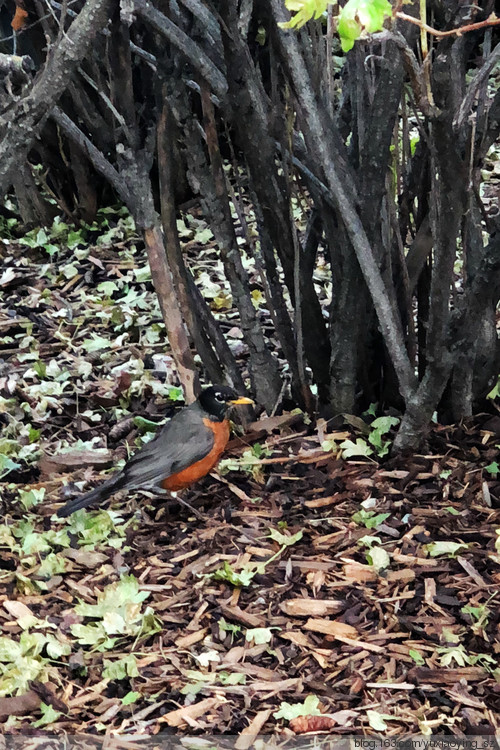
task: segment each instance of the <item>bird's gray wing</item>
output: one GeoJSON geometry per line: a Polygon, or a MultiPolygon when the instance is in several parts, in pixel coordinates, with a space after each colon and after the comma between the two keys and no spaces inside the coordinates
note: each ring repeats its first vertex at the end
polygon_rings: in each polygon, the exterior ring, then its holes
{"type": "Polygon", "coordinates": [[[159,486],[164,479],[173,474],[186,468],[205,457],[213,447],[214,441],[213,433],[203,425],[203,415],[198,406],[194,404],[178,413],[158,434],[154,439],[143,447],[130,459],[122,470],[94,489],[71,500],[58,511],[58,517],[65,517],[80,509],[93,504],[99,505],[119,490],[159,486]]]}
{"type": "Polygon", "coordinates": [[[122,470],[124,480],[120,483],[123,488],[134,488],[159,485],[166,478],[187,468],[198,461],[206,457],[213,447],[214,443],[214,436],[211,430],[204,425],[201,411],[194,406],[183,410],[173,417],[154,439],[141,448],[128,462],[122,470]]]}

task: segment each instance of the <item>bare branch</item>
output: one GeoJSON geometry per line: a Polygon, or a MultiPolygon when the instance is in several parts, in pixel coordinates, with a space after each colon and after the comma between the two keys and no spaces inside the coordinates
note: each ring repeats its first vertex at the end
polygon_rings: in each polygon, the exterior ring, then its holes
{"type": "Polygon", "coordinates": [[[45,67],[28,94],[5,111],[0,119],[0,163],[2,167],[0,178],[0,195],[5,195],[11,183],[11,175],[20,162],[24,162],[31,147],[53,106],[65,90],[75,69],[84,57],[92,41],[107,21],[115,0],[87,0],[81,11],[57,46],[53,48],[45,67]],[[12,122],[16,122],[16,128],[11,127],[12,122]]]}
{"type": "Polygon", "coordinates": [[[173,23],[169,18],[159,11],[147,0],[135,0],[135,11],[173,45],[187,58],[190,64],[207,82],[211,89],[221,98],[225,95],[227,87],[225,77],[199,45],[173,23]]]}

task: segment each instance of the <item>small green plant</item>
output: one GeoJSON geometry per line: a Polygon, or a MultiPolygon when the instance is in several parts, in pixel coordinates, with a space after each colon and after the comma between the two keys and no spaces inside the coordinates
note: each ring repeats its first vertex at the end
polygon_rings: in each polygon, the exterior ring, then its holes
{"type": "Polygon", "coordinates": [[[438,541],[440,542],[435,542],[425,545],[424,548],[426,550],[430,557],[447,556],[451,557],[453,559],[463,550],[467,550],[470,545],[454,542],[438,541]]]}
{"type": "Polygon", "coordinates": [[[364,525],[367,529],[371,529],[375,528],[385,521],[390,515],[390,513],[384,513],[376,514],[375,511],[369,510],[368,511],[362,508],[352,515],[352,520],[359,525],[364,525]]]}
{"type": "Polygon", "coordinates": [[[235,458],[223,459],[218,465],[218,470],[222,476],[230,471],[244,471],[252,475],[254,479],[260,483],[264,483],[264,476],[262,470],[262,465],[261,460],[266,457],[272,455],[272,451],[268,447],[255,442],[252,447],[244,451],[241,457],[236,459],[235,458]]]}
{"type": "Polygon", "coordinates": [[[40,710],[42,714],[41,718],[33,723],[33,727],[38,728],[46,726],[51,724],[55,722],[62,714],[51,706],[46,704],[42,702],[40,706],[40,710]]]}
{"type": "Polygon", "coordinates": [[[268,536],[280,545],[280,549],[266,561],[262,563],[247,563],[240,572],[236,572],[227,561],[224,561],[223,566],[213,573],[207,575],[208,578],[227,582],[235,586],[242,587],[249,586],[256,574],[263,574],[267,566],[280,556],[286,548],[294,544],[302,538],[304,532],[300,531],[291,536],[283,534],[279,531],[275,529],[270,529],[268,536]]]}
{"type": "Polygon", "coordinates": [[[482,636],[485,628],[488,626],[490,611],[486,603],[478,606],[467,605],[461,608],[462,613],[469,615],[473,621],[471,627],[473,631],[476,635],[482,636]]]}
{"type": "Polygon", "coordinates": [[[149,596],[149,592],[140,591],[138,582],[133,575],[123,577],[117,582],[109,585],[97,595],[97,604],[89,604],[82,602],[74,608],[75,614],[91,619],[89,624],[75,624],[71,626],[72,633],[81,645],[91,646],[98,651],[103,651],[112,649],[120,637],[138,637],[154,634],[162,628],[150,606],[141,613],[141,604],[149,596]]]}
{"type": "Polygon", "coordinates": [[[492,400],[499,399],[500,399],[500,376],[499,374],[497,382],[491,391],[488,393],[487,398],[492,400]]]}
{"type": "Polygon", "coordinates": [[[314,695],[308,695],[303,703],[299,703],[291,704],[287,702],[282,702],[278,711],[273,714],[274,719],[278,719],[282,718],[288,721],[301,716],[316,716],[321,714],[320,707],[319,709],[320,702],[318,697],[314,695]]]}
{"type": "Polygon", "coordinates": [[[489,465],[485,467],[485,471],[492,475],[495,479],[497,477],[500,472],[500,466],[498,462],[494,461],[489,464],[489,465]]]}
{"type": "Polygon", "coordinates": [[[422,666],[425,664],[425,660],[422,655],[418,651],[414,649],[410,649],[409,651],[409,655],[418,666],[422,666]]]}
{"type": "Polygon", "coordinates": [[[103,659],[103,667],[102,676],[104,679],[117,680],[122,680],[139,676],[139,672],[137,666],[137,660],[134,654],[129,653],[121,659],[114,661],[103,659]]]}
{"type": "Polygon", "coordinates": [[[246,642],[252,642],[256,645],[261,645],[269,643],[272,639],[272,631],[281,629],[277,627],[271,627],[269,628],[256,628],[248,629],[245,634],[245,638],[246,642]]]}
{"type": "MultiPolygon", "coordinates": [[[[347,52],[354,46],[354,42],[358,39],[382,29],[385,19],[391,16],[392,8],[388,0],[349,0],[340,11],[337,21],[337,28],[343,52],[347,52]]],[[[325,14],[329,3],[325,0],[285,0],[286,9],[296,13],[289,22],[279,24],[283,28],[300,28],[311,19],[319,19],[325,14]]]]}
{"type": "Polygon", "coordinates": [[[235,636],[238,635],[242,631],[242,627],[236,624],[227,622],[223,616],[218,622],[219,630],[223,633],[227,632],[231,634],[231,644],[233,641],[235,636]]]}
{"type": "Polygon", "coordinates": [[[348,439],[339,444],[342,451],[342,457],[346,459],[354,457],[368,457],[373,454],[373,451],[363,438],[357,438],[355,443],[348,439]]]}
{"type": "Polygon", "coordinates": [[[378,456],[383,457],[388,454],[392,441],[390,440],[386,440],[385,437],[392,427],[397,426],[400,421],[397,417],[383,416],[375,419],[370,425],[370,433],[368,439],[375,449],[378,456]]]}
{"type": "Polygon", "coordinates": [[[224,561],[223,566],[213,573],[207,576],[217,581],[225,581],[237,587],[245,587],[250,584],[257,572],[252,565],[247,564],[240,572],[236,572],[227,561],[224,561]]]}

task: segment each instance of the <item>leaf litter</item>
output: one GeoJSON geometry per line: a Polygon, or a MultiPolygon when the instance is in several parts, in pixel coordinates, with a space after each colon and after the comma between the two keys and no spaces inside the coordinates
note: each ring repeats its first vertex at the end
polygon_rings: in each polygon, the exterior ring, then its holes
{"type": "MultiPolygon", "coordinates": [[[[389,458],[392,417],[367,422],[347,416],[336,431],[323,421],[314,429],[299,412],[261,419],[250,426],[245,437],[234,437],[219,470],[187,493],[187,499],[202,515],[201,521],[182,506],[159,502],[142,493],[114,499],[110,509],[82,511],[63,521],[53,516],[57,504],[122,464],[182,402],[161,319],[138,238],[124,213],[104,214],[105,234],[98,243],[96,227],[79,232],[56,221],[52,233],[36,231],[9,245],[0,282],[0,466],[2,509],[0,532],[0,717],[3,733],[160,734],[166,730],[179,734],[240,734],[238,747],[248,748],[252,733],[290,735],[326,731],[332,734],[491,734],[497,732],[500,709],[499,631],[500,544],[499,417],[481,415],[458,426],[434,426],[425,455],[389,458]]],[[[213,252],[196,246],[196,233],[186,227],[195,276],[244,360],[245,353],[230,297],[213,252]]]]}

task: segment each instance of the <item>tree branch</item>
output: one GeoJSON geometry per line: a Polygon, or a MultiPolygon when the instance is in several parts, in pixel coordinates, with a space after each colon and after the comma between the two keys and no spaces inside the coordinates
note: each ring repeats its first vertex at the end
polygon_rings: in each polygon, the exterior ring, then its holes
{"type": "MultiPolygon", "coordinates": [[[[325,179],[334,199],[339,217],[341,217],[354,250],[364,278],[371,295],[384,339],[397,374],[400,390],[405,402],[409,400],[416,388],[416,379],[404,343],[402,328],[389,299],[387,291],[360,218],[349,199],[340,176],[337,165],[332,158],[324,134],[312,87],[309,81],[295,35],[292,33],[281,31],[278,26],[277,33],[283,57],[288,69],[302,113],[305,126],[305,133],[309,148],[323,168],[325,179]]],[[[287,20],[280,0],[272,0],[271,4],[274,17],[277,23],[287,20]]]]}
{"type": "Polygon", "coordinates": [[[107,21],[115,0],[87,0],[83,8],[57,46],[53,48],[44,68],[28,94],[6,109],[0,118],[0,195],[4,195],[10,187],[12,174],[18,164],[25,161],[35,139],[42,127],[53,106],[65,90],[75,69],[84,57],[92,41],[107,21]]]}
{"type": "Polygon", "coordinates": [[[223,98],[227,89],[225,77],[199,45],[180,29],[166,16],[158,10],[147,0],[135,0],[135,9],[138,14],[182,53],[186,57],[193,69],[197,71],[219,97],[223,98]]]}

